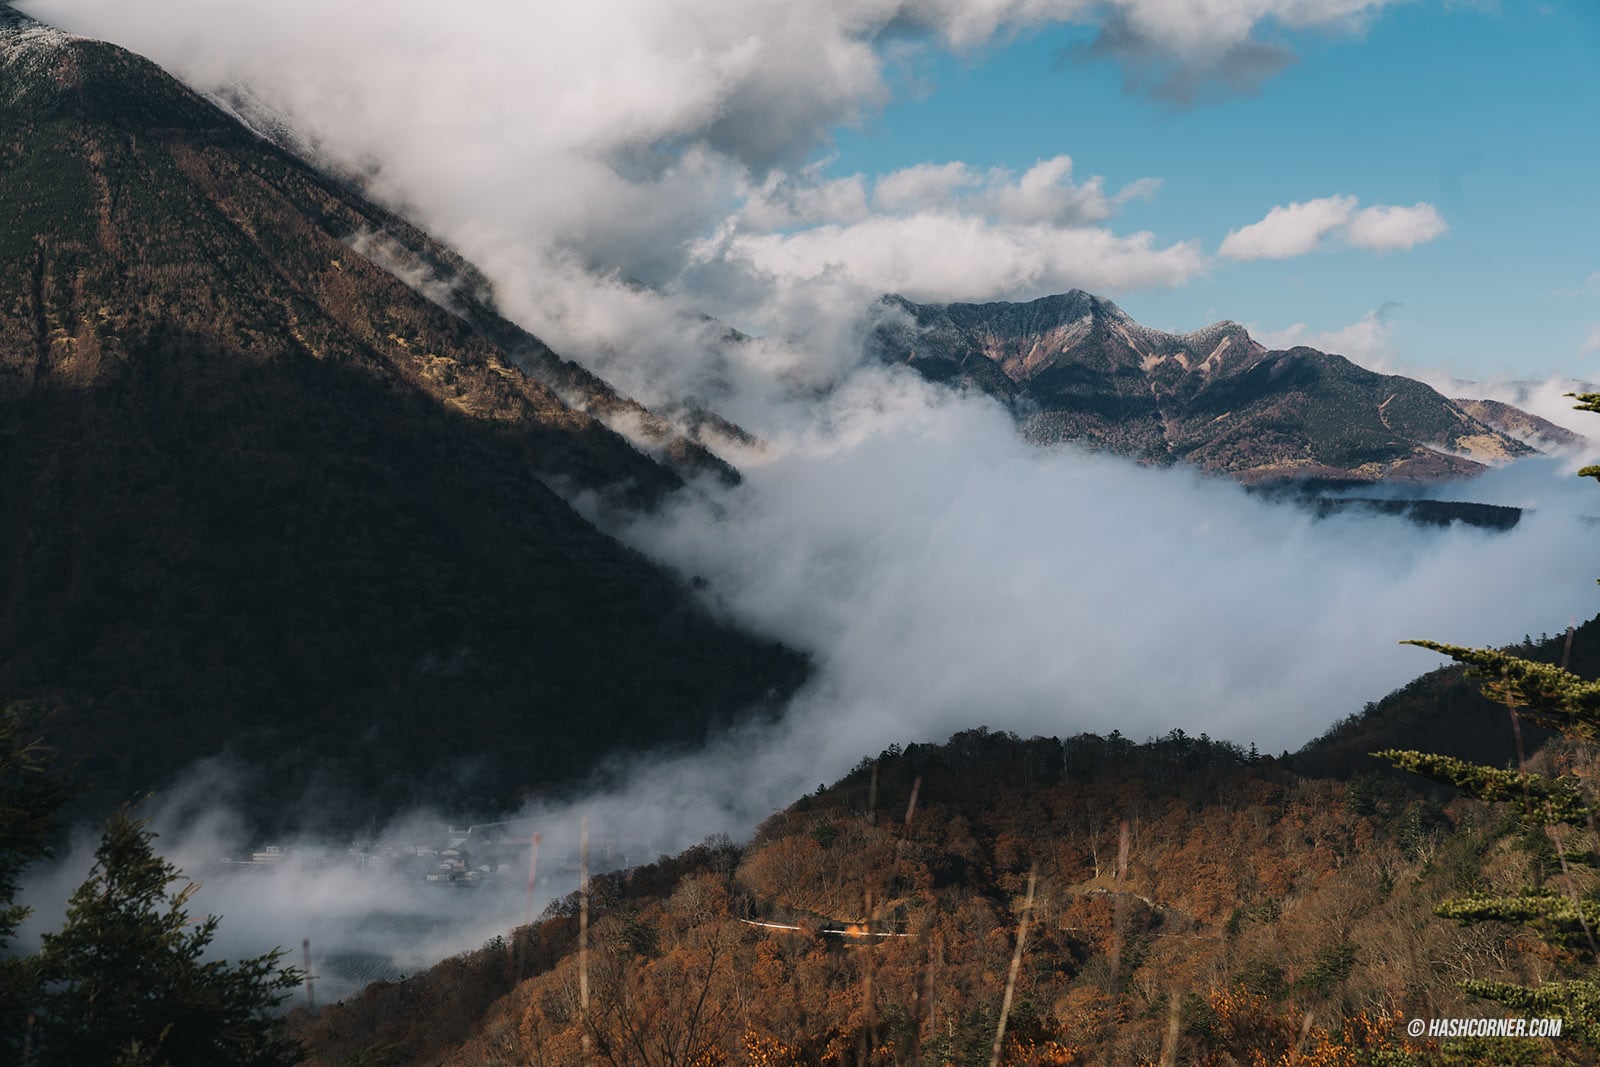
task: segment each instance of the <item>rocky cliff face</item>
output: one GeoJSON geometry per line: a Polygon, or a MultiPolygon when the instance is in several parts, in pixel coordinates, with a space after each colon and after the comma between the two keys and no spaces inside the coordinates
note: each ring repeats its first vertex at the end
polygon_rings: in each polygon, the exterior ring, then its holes
{"type": "Polygon", "coordinates": [[[892,295],[881,300],[870,343],[880,359],[909,365],[933,380],[957,382],[993,395],[1012,410],[1024,435],[1040,444],[1077,440],[1154,463],[1186,462],[1250,482],[1299,479],[1430,481],[1476,473],[1493,463],[1536,453],[1536,449],[1416,380],[1370,372],[1341,357],[1302,347],[1269,352],[1236,323],[1222,322],[1187,334],[1170,334],[1140,325],[1109,301],[1076,291],[1027,303],[920,305],[892,295]]]}

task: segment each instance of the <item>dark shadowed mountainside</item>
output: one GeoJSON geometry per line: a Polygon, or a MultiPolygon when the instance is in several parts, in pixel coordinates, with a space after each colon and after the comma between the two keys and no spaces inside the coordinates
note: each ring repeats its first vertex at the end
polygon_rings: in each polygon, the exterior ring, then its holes
{"type": "Polygon", "coordinates": [[[163,783],[196,758],[226,753],[246,767],[245,806],[261,820],[348,822],[417,802],[491,808],[515,801],[517,790],[573,778],[612,750],[684,741],[793,689],[806,671],[797,654],[723,626],[675,579],[597,530],[555,491],[592,490],[615,506],[649,507],[693,474],[737,478],[719,459],[495,315],[469,269],[412,228],[281,151],[138,56],[43,27],[0,5],[0,392],[0,693],[32,702],[46,735],[88,790],[85,804],[114,802],[163,783]],[[428,299],[374,261],[451,278],[451,290],[428,299]],[[648,456],[601,420],[624,424],[652,454],[648,456]],[[312,801],[291,815],[282,804],[309,791],[312,801]]]}
{"type": "Polygon", "coordinates": [[[1544,421],[1505,405],[1465,406],[1412,379],[1367,371],[1344,358],[1303,347],[1269,352],[1236,323],[1221,322],[1187,334],[1171,334],[1141,326],[1110,302],[1077,290],[1027,303],[920,305],[894,295],[882,298],[870,343],[878,358],[914,367],[930,380],[955,382],[981,390],[1006,403],[1027,439],[1043,445],[1074,440],[1153,463],[1186,463],[1254,484],[1282,480],[1436,481],[1479,473],[1488,465],[1531,454],[1563,440],[1538,426],[1544,421]]]}

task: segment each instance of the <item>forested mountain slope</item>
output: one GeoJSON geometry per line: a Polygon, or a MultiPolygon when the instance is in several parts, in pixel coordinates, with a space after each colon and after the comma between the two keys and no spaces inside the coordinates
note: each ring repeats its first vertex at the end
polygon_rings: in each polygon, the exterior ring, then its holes
{"type": "Polygon", "coordinates": [[[63,35],[0,6],[0,402],[0,693],[33,702],[45,735],[87,790],[84,805],[114,803],[162,783],[194,759],[225,753],[241,771],[246,808],[263,820],[345,821],[423,801],[482,809],[514,803],[518,791],[576,775],[613,749],[689,739],[794,687],[806,670],[798,655],[718,624],[675,579],[597,530],[554,490],[594,489],[622,506],[649,507],[696,472],[736,478],[726,465],[495,316],[472,284],[434,303],[373,259],[444,271],[451,257],[412,228],[276,148],[145,60],[113,46],[63,35]],[[659,462],[562,397],[640,427],[659,462]]]}

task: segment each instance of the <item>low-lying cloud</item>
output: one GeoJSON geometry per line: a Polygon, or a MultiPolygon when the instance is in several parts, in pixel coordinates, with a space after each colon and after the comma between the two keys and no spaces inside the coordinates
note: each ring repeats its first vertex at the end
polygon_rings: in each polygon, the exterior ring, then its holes
{"type": "Polygon", "coordinates": [[[1005,413],[985,400],[954,396],[902,374],[860,372],[832,400],[827,419],[747,470],[747,485],[709,509],[687,501],[664,522],[645,522],[629,533],[644,548],[688,573],[707,576],[732,617],[808,649],[823,666],[814,691],[832,693],[825,706],[847,711],[819,736],[842,737],[841,755],[869,750],[901,727],[924,739],[979,722],[1026,732],[1119,728],[1138,735],[1182,726],[1275,748],[1296,746],[1338,718],[1435,664],[1396,642],[1419,635],[1470,643],[1509,640],[1600,609],[1593,587],[1570,579],[1572,562],[1589,556],[1590,533],[1576,515],[1600,512],[1600,502],[1554,460],[1521,465],[1452,489],[1464,498],[1534,508],[1512,533],[1422,530],[1391,519],[1313,519],[1296,510],[1262,502],[1231,483],[1182,469],[1155,469],[1069,447],[1040,452],[1018,442],[1005,413]]]}

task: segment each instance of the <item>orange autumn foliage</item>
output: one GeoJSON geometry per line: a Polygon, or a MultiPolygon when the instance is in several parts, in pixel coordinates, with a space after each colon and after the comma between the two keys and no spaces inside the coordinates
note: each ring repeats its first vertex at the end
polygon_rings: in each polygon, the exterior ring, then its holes
{"type": "MultiPolygon", "coordinates": [[[[981,735],[880,760],[877,814],[863,773],[773,816],[746,848],[708,847],[691,857],[595,880],[591,905],[590,1011],[581,1013],[571,902],[516,938],[517,973],[465,1040],[432,1046],[423,1062],[544,1067],[578,1065],[586,1037],[592,1064],[613,1067],[987,1067],[1017,939],[1028,870],[1037,868],[1037,890],[1011,1004],[1001,1062],[1016,1067],[1105,1062],[1222,1065],[1342,1067],[1375,1050],[1400,1049],[1394,1019],[1466,1010],[1451,967],[1521,965],[1500,940],[1431,921],[1431,910],[1468,868],[1496,878],[1492,834],[1469,809],[1431,814],[1403,792],[1364,813],[1352,812],[1345,783],[1298,778],[1275,764],[1187,743],[1170,752],[1131,746],[1087,770],[1073,767],[1071,745],[981,735]],[[914,777],[922,778],[916,818],[909,824],[881,812],[904,807],[914,777]]],[[[344,1005],[322,1013],[329,1037],[313,1042],[313,1065],[332,1067],[361,1048],[330,1033],[384,1034],[344,1005]]],[[[505,981],[505,951],[491,960],[455,964],[456,983],[505,981]]],[[[400,1008],[391,991],[359,1003],[368,1020],[400,1008]]]]}

